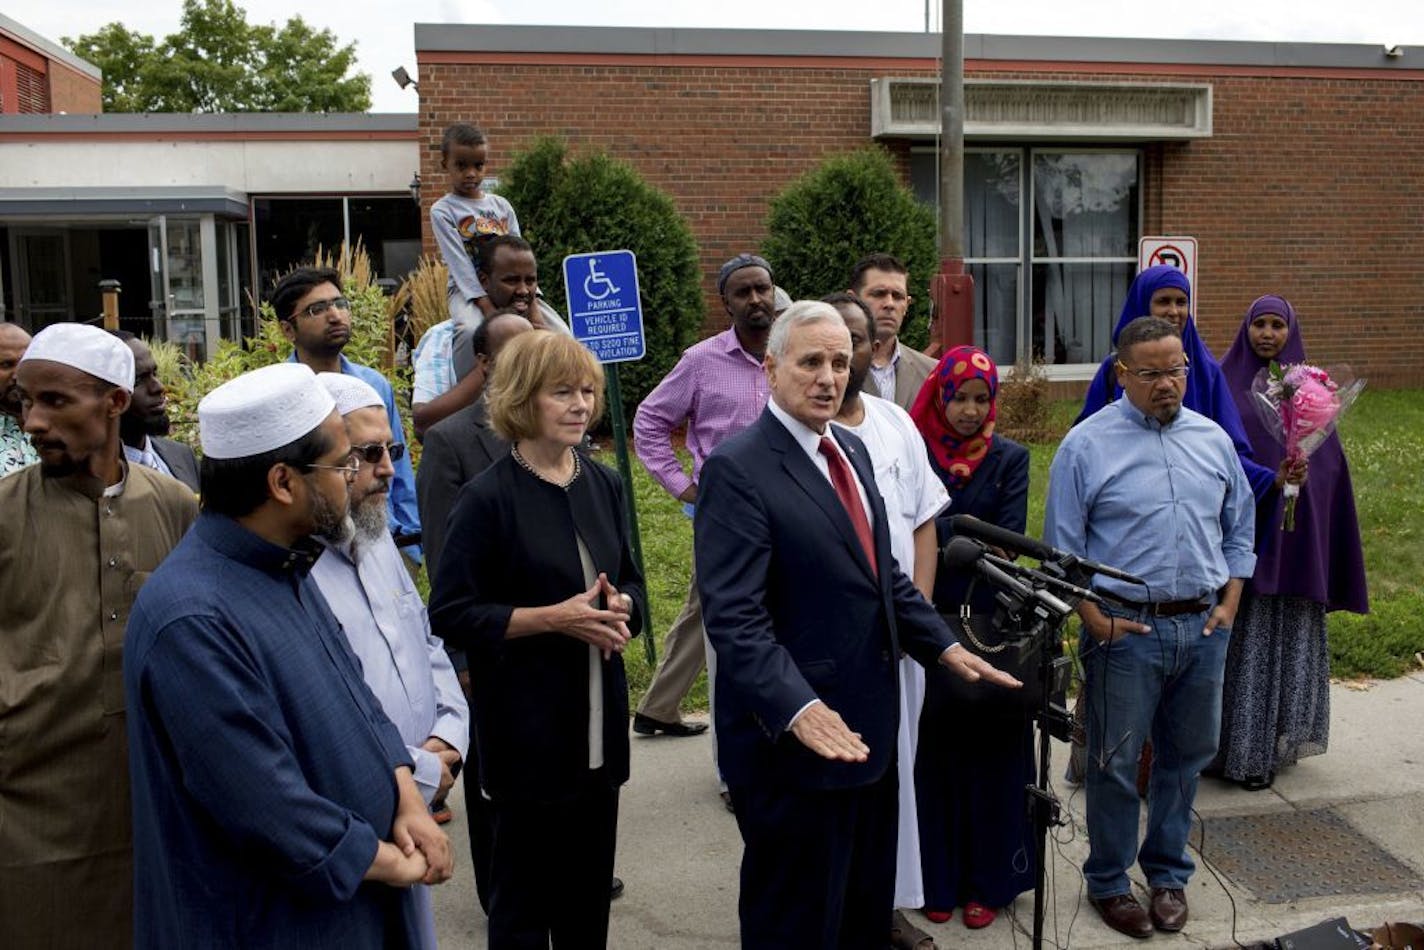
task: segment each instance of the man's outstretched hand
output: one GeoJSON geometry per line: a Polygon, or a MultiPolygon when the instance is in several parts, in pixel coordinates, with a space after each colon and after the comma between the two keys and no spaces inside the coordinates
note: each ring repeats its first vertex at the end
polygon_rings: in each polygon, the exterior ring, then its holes
{"type": "Polygon", "coordinates": [[[1023,685],[1020,680],[996,668],[982,658],[962,647],[947,649],[940,657],[940,663],[968,682],[983,682],[1007,688],[1017,688],[1023,685]]]}
{"type": "Polygon", "coordinates": [[[803,711],[790,728],[795,737],[810,750],[828,760],[856,763],[868,761],[869,748],[862,740],[861,735],[850,730],[840,715],[824,703],[818,700],[803,711]]]}

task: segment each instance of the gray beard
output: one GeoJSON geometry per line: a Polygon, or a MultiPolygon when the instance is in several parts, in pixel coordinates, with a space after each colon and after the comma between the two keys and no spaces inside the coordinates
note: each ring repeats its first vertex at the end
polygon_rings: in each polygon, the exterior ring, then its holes
{"type": "Polygon", "coordinates": [[[376,542],[388,533],[387,505],[384,495],[373,496],[354,508],[350,519],[353,523],[354,538],[359,543],[368,544],[376,542]]]}

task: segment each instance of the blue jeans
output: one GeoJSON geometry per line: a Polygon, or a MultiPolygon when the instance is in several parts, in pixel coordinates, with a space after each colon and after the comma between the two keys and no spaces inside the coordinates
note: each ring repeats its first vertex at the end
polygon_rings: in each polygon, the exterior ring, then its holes
{"type": "Polygon", "coordinates": [[[1085,632],[1079,646],[1085,674],[1088,743],[1085,781],[1090,852],[1084,867],[1089,895],[1098,899],[1130,893],[1128,870],[1136,856],[1150,887],[1184,888],[1196,866],[1186,851],[1198,776],[1217,753],[1224,668],[1231,631],[1220,627],[1209,637],[1202,634],[1207,612],[1158,619],[1122,610],[1108,610],[1108,614],[1152,625],[1151,634],[1130,633],[1109,645],[1100,645],[1085,632]],[[1139,799],[1136,783],[1140,753],[1149,734],[1153,748],[1146,834],[1138,850],[1139,799]]]}

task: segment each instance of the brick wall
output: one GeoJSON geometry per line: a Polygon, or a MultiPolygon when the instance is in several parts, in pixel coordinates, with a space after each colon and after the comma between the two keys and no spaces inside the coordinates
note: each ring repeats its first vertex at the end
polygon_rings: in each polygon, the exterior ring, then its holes
{"type": "Polygon", "coordinates": [[[52,60],[49,66],[51,111],[75,114],[96,114],[102,112],[102,89],[100,81],[52,60]]]}
{"type": "MultiPolygon", "coordinates": [[[[1204,336],[1219,354],[1228,345],[1249,302],[1262,292],[1282,293],[1298,307],[1313,360],[1350,363],[1376,385],[1424,385],[1418,354],[1424,346],[1424,320],[1416,311],[1424,286],[1424,108],[1424,78],[1367,78],[1243,70],[1218,75],[1200,67],[1169,74],[1155,67],[1152,81],[1211,82],[1214,92],[1214,134],[1210,139],[1145,147],[1144,233],[1194,234],[1200,242],[1199,320],[1204,336]]],[[[825,157],[869,142],[869,81],[877,76],[930,74],[932,69],[913,60],[901,68],[842,66],[679,66],[665,57],[650,65],[490,64],[473,52],[457,63],[420,59],[420,121],[424,210],[446,189],[437,151],[442,128],[453,121],[474,121],[490,134],[491,174],[498,175],[511,155],[539,134],[558,134],[579,147],[602,149],[635,165],[651,182],[668,191],[691,224],[701,251],[709,330],[725,324],[711,280],[719,263],[763,238],[767,203],[783,186],[825,157]]],[[[1064,65],[1040,70],[993,71],[997,78],[1122,80],[1131,67],[1096,73],[1064,65]]],[[[969,75],[987,74],[985,65],[970,64],[969,75]]],[[[426,218],[426,249],[434,253],[426,218]]],[[[906,155],[908,142],[890,147],[906,155]]]]}

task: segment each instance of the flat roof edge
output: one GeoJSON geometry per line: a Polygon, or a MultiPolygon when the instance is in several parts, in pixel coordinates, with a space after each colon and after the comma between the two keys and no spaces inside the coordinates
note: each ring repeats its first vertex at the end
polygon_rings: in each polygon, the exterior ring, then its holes
{"type": "Polygon", "coordinates": [[[224,133],[399,132],[418,133],[418,116],[414,113],[107,113],[101,114],[0,115],[0,134],[35,133],[224,133]]]}
{"type": "MultiPolygon", "coordinates": [[[[416,23],[414,28],[416,52],[502,52],[670,56],[754,56],[935,59],[941,54],[941,36],[937,33],[550,26],[416,23]]],[[[1387,56],[1385,45],[1369,44],[971,34],[964,35],[965,59],[1017,61],[1135,63],[1398,70],[1424,69],[1424,48],[1400,48],[1398,56],[1387,56]]]]}

